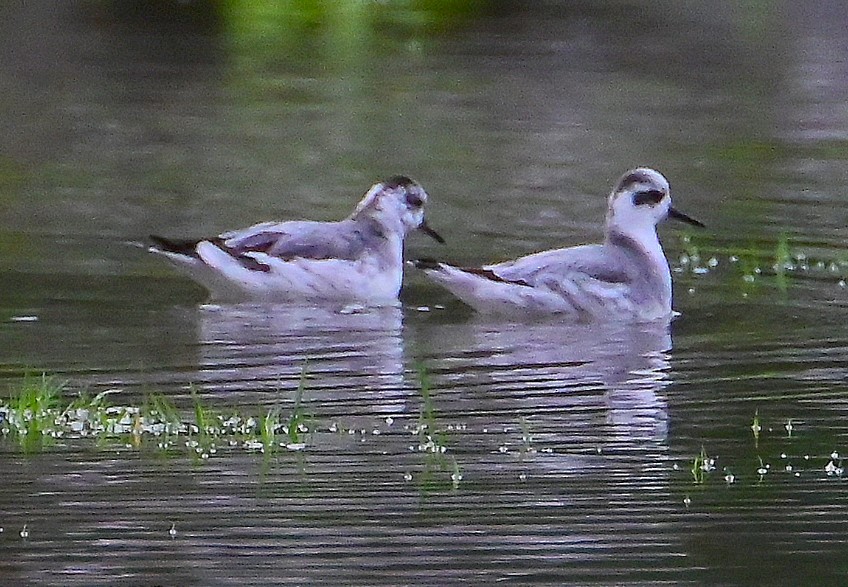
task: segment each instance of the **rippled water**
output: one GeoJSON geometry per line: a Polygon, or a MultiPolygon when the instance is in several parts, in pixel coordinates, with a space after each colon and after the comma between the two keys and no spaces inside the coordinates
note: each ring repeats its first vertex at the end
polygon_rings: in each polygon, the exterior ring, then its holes
{"type": "Polygon", "coordinates": [[[286,6],[192,3],[156,19],[145,3],[45,2],[0,7],[0,126],[0,369],[11,389],[28,373],[47,373],[67,382],[66,395],[109,390],[112,404],[135,407],[162,393],[190,420],[196,400],[213,410],[256,415],[303,409],[305,448],[267,453],[223,439],[206,458],[181,445],[161,450],[154,439],[65,437],[39,451],[25,452],[12,437],[0,441],[0,584],[368,584],[840,584],[848,580],[845,483],[848,280],[846,174],[848,21],[839,3],[779,8],[752,3],[707,10],[697,3],[470,3],[466,13],[442,4],[359,3],[342,10],[305,2],[286,6]],[[637,163],[654,165],[670,178],[678,207],[708,224],[707,231],[660,230],[674,269],[676,318],[671,324],[609,326],[507,321],[477,316],[411,271],[400,309],[345,312],[332,308],[204,304],[203,292],[135,245],[148,233],[197,236],[273,217],[343,218],[375,178],[408,172],[431,192],[430,223],[449,240],[445,248],[413,235],[408,254],[479,263],[599,238],[609,184],[637,163]]]}

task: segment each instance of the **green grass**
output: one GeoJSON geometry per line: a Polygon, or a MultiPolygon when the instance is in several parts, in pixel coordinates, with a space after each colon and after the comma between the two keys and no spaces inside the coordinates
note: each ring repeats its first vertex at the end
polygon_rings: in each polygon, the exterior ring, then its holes
{"type": "Polygon", "coordinates": [[[156,450],[162,452],[183,452],[195,458],[205,459],[215,454],[222,448],[241,448],[258,452],[270,452],[281,446],[293,450],[304,450],[307,445],[307,417],[304,412],[305,374],[301,380],[291,415],[286,419],[280,406],[272,408],[260,417],[235,412],[226,416],[204,404],[196,390],[191,389],[192,407],[188,414],[183,413],[165,395],[148,395],[140,406],[110,404],[109,399],[114,392],[103,392],[93,396],[83,392],[68,399],[69,391],[64,383],[46,375],[26,377],[11,389],[6,401],[0,402],[0,440],[16,441],[26,453],[41,450],[60,441],[66,443],[72,440],[90,438],[100,444],[156,450]],[[278,434],[285,430],[287,442],[280,442],[278,434]]]}
{"type": "Polygon", "coordinates": [[[707,455],[704,445],[702,446],[699,454],[694,458],[691,470],[694,484],[700,485],[705,482],[707,474],[715,469],[715,460],[707,455]]]}
{"type": "Polygon", "coordinates": [[[424,471],[422,478],[422,487],[434,490],[444,488],[446,481],[443,476],[447,472],[451,489],[457,489],[463,477],[460,467],[455,458],[448,452],[447,435],[439,422],[433,396],[429,374],[423,365],[418,366],[419,388],[422,399],[417,425],[415,429],[418,439],[418,451],[425,454],[424,471]]]}
{"type": "Polygon", "coordinates": [[[3,423],[0,431],[5,435],[14,435],[25,450],[33,450],[55,438],[60,428],[57,422],[62,412],[58,408],[64,384],[51,377],[44,375],[38,377],[27,375],[18,388],[10,395],[7,405],[0,407],[0,412],[3,416],[3,423]]]}

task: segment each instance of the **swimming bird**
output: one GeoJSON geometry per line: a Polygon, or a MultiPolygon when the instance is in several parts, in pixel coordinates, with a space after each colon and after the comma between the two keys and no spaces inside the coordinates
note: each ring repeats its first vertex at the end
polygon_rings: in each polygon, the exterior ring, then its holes
{"type": "Polygon", "coordinates": [[[481,313],[526,314],[559,314],[574,320],[625,320],[646,321],[670,317],[672,313],[672,286],[670,269],[656,232],[656,225],[668,217],[701,227],[702,223],[680,212],[672,206],[669,183],[663,175],[652,169],[643,167],[630,170],[619,179],[609,197],[604,242],[545,251],[501,263],[474,268],[462,268],[438,261],[426,260],[413,262],[431,279],[446,288],[462,301],[481,313]]]}
{"type": "Polygon", "coordinates": [[[429,196],[420,184],[405,176],[394,176],[371,187],[348,218],[333,222],[303,221],[264,222],[245,229],[226,232],[215,237],[196,240],[174,240],[152,235],[150,251],[165,256],[171,263],[208,289],[213,300],[221,301],[327,301],[371,305],[397,305],[402,282],[404,239],[411,230],[419,229],[443,244],[443,238],[426,224],[424,208],[429,196]]]}

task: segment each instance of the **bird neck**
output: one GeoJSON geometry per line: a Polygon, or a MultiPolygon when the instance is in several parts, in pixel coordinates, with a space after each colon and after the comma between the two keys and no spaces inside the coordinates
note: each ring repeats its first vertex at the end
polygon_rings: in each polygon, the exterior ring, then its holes
{"type": "Polygon", "coordinates": [[[657,234],[655,226],[642,226],[623,231],[620,226],[612,225],[607,228],[605,240],[607,245],[618,248],[637,262],[641,267],[642,275],[651,282],[663,292],[663,296],[670,300],[671,294],[671,276],[669,266],[657,234]]]}

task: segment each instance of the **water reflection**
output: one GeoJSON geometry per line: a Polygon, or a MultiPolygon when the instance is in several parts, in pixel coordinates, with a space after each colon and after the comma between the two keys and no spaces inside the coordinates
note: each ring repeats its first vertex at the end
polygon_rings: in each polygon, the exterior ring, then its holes
{"type": "MultiPolygon", "coordinates": [[[[1,288],[7,316],[37,316],[36,322],[3,323],[3,365],[16,376],[29,367],[118,388],[140,381],[165,394],[180,394],[187,379],[199,384],[215,409],[230,401],[244,411],[291,396],[306,357],[319,412],[364,418],[375,410],[404,411],[414,421],[421,401],[404,369],[420,358],[431,369],[437,418],[470,425],[447,439],[465,477],[459,489],[421,499],[418,483],[421,458],[398,422],[376,438],[323,437],[261,478],[259,457],[234,451],[204,464],[80,445],[32,456],[2,455],[6,482],[0,496],[0,536],[10,564],[0,566],[0,583],[80,584],[397,583],[466,583],[579,584],[620,582],[845,583],[844,532],[837,514],[845,486],[823,472],[832,450],[844,451],[845,296],[838,277],[788,279],[787,290],[742,280],[770,268],[785,234],[789,252],[841,260],[845,238],[846,11],[836,2],[764,10],[763,4],[634,3],[630,11],[606,2],[503,3],[472,21],[431,16],[414,7],[476,3],[227,2],[208,25],[186,25],[186,18],[147,19],[124,2],[5,2],[0,9],[0,86],[5,113],[0,134],[1,288]],[[668,333],[495,323],[453,315],[338,316],[244,307],[184,309],[202,296],[140,252],[113,245],[155,231],[208,234],[268,217],[338,218],[346,213],[349,185],[401,171],[433,184],[435,221],[450,241],[453,261],[470,262],[598,239],[610,170],[646,162],[667,170],[688,205],[714,228],[682,248],[724,252],[719,269],[702,279],[680,274],[683,311],[700,319],[676,324],[672,371],[668,333]],[[694,487],[685,470],[670,472],[670,460],[687,467],[702,446],[722,458],[710,484],[694,487]],[[538,454],[520,454],[523,421],[538,454]],[[800,478],[783,470],[783,454],[805,467],[800,478]],[[764,420],[760,446],[750,436],[755,412],[764,420]],[[739,481],[725,488],[720,467],[730,466],[739,481]],[[773,468],[762,482],[755,473],[763,458],[773,468]],[[668,385],[685,370],[686,385],[668,385]],[[748,552],[766,553],[753,565],[748,552]]],[[[668,238],[670,257],[682,247],[668,238]]]]}
{"type": "MultiPolygon", "coordinates": [[[[225,394],[229,401],[236,401],[239,395],[246,395],[251,403],[259,400],[256,392],[292,391],[300,385],[302,374],[309,399],[331,405],[341,413],[355,413],[361,410],[383,413],[392,413],[402,409],[408,392],[404,384],[402,329],[402,314],[400,308],[349,308],[284,305],[237,304],[233,305],[207,305],[200,308],[198,334],[200,348],[199,379],[211,393],[225,394]]],[[[268,402],[280,399],[274,394],[268,402]]]]}
{"type": "Polygon", "coordinates": [[[477,317],[466,324],[442,325],[442,334],[424,333],[424,339],[444,341],[445,346],[438,351],[441,382],[455,392],[456,409],[470,413],[516,414],[526,418],[535,430],[542,431],[547,440],[560,446],[589,441],[603,444],[610,442],[641,443],[647,441],[664,442],[667,432],[667,406],[661,392],[669,383],[668,371],[671,342],[670,326],[667,321],[645,324],[584,324],[495,322],[477,317]]]}

